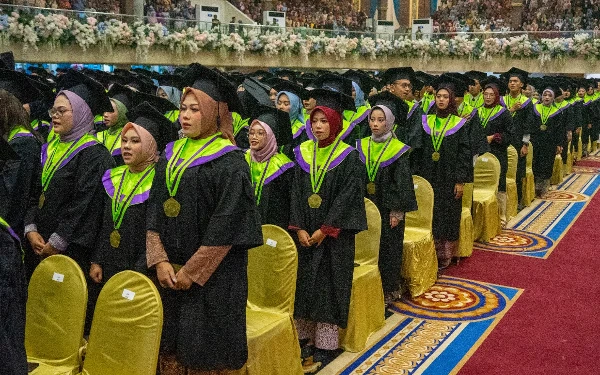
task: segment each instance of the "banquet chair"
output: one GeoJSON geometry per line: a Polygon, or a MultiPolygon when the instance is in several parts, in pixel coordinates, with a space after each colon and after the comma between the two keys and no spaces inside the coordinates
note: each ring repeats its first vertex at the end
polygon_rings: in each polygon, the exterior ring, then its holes
{"type": "Polygon", "coordinates": [[[521,202],[523,206],[528,207],[535,198],[535,184],[533,171],[532,167],[533,157],[533,148],[534,146],[530,143],[528,147],[528,153],[526,157],[526,173],[523,179],[522,188],[522,200],[521,202]]]}
{"type": "Polygon", "coordinates": [[[568,175],[572,173],[572,168],[574,160],[574,156],[575,157],[571,141],[569,141],[567,151],[567,160],[565,164],[564,163],[563,173],[563,177],[568,175]]]}
{"type": "Polygon", "coordinates": [[[501,229],[497,196],[500,172],[500,164],[497,158],[491,153],[485,153],[477,158],[475,166],[474,176],[473,205],[473,217],[475,237],[477,241],[486,242],[500,233],[501,229]]]}
{"type": "Polygon", "coordinates": [[[507,201],[506,218],[507,222],[516,216],[518,212],[518,199],[516,179],[518,158],[517,150],[511,145],[507,148],[508,160],[508,165],[506,177],[506,185],[507,201]]]}
{"type": "Polygon", "coordinates": [[[428,181],[419,176],[413,175],[413,181],[415,193],[418,205],[418,210],[406,213],[405,220],[405,231],[403,255],[402,270],[402,275],[408,288],[410,295],[413,297],[419,296],[429,289],[435,282],[437,278],[438,265],[433,236],[432,231],[432,227],[434,200],[434,193],[432,188],[428,181]]]}
{"type": "Polygon", "coordinates": [[[456,256],[460,258],[472,256],[474,238],[472,214],[473,190],[473,183],[466,183],[463,190],[462,205],[458,248],[456,256]]]}
{"type": "Polygon", "coordinates": [[[556,185],[560,184],[563,180],[563,165],[562,156],[559,154],[554,157],[553,171],[550,182],[552,185],[556,185]]]}
{"type": "Polygon", "coordinates": [[[235,374],[260,375],[264,374],[281,375],[303,374],[298,337],[293,318],[298,264],[298,256],[296,246],[288,232],[277,226],[268,224],[262,226],[264,245],[249,250],[248,257],[248,296],[246,312],[247,325],[248,359],[246,365],[235,374]]]}
{"type": "Polygon", "coordinates": [[[578,138],[578,145],[577,154],[576,156],[577,160],[581,160],[582,159],[583,147],[582,137],[580,135],[578,138]]]}
{"type": "Polygon", "coordinates": [[[155,375],[156,371],[163,323],[163,310],[161,298],[155,285],[149,278],[135,271],[127,270],[116,274],[107,281],[100,293],[95,308],[92,324],[81,375],[155,375]]]}
{"type": "Polygon", "coordinates": [[[368,229],[359,233],[355,237],[355,266],[354,270],[347,328],[340,330],[340,346],[345,350],[351,352],[358,352],[364,349],[370,335],[380,329],[385,323],[385,306],[381,276],[379,270],[378,263],[382,222],[379,210],[373,202],[365,198],[365,206],[367,217],[368,229]]]}
{"type": "Polygon", "coordinates": [[[39,365],[30,374],[43,375],[47,374],[58,375],[78,374],[81,364],[80,348],[84,345],[83,336],[87,304],[87,284],[82,270],[72,258],[62,255],[53,255],[41,261],[34,271],[29,283],[26,310],[25,345],[28,363],[39,365]]]}

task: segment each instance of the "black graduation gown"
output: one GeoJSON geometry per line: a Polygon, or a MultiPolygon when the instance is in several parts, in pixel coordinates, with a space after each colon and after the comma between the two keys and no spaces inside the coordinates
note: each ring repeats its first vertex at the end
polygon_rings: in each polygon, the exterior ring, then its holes
{"type": "Polygon", "coordinates": [[[552,175],[557,146],[563,146],[566,138],[566,128],[563,113],[559,111],[554,112],[548,119],[545,125],[547,130],[542,130],[542,124],[541,117],[536,105],[534,108],[534,117],[535,121],[533,130],[531,134],[531,141],[533,144],[534,152],[532,166],[535,180],[538,181],[550,179],[552,175]]]}
{"type": "Polygon", "coordinates": [[[465,125],[467,121],[464,119],[463,125],[455,128],[453,132],[448,132],[444,138],[439,150],[440,158],[437,162],[432,160],[432,155],[434,151],[429,129],[425,130],[427,126],[426,119],[423,120],[421,135],[422,144],[421,157],[417,174],[425,179],[431,184],[434,191],[433,235],[436,240],[458,241],[459,235],[460,222],[462,207],[462,199],[456,199],[454,191],[455,184],[469,182],[471,171],[473,169],[469,130],[465,125]]]}
{"type": "Polygon", "coordinates": [[[249,126],[243,126],[235,137],[235,142],[238,147],[244,150],[249,149],[250,145],[249,144],[249,136],[248,138],[249,130],[249,126]]]}
{"type": "Polygon", "coordinates": [[[184,265],[201,246],[214,246],[233,245],[204,286],[194,283],[188,291],[161,290],[164,310],[163,334],[161,344],[164,353],[176,353],[179,361],[185,366],[196,369],[208,370],[241,368],[247,360],[246,317],[247,285],[247,250],[263,243],[259,216],[249,175],[249,168],[242,151],[235,149],[203,164],[190,167],[183,173],[176,198],[181,205],[181,211],[178,217],[168,218],[163,211],[163,204],[169,196],[165,182],[166,158],[162,157],[157,166],[150,197],[150,203],[154,212],[148,223],[148,229],[159,233],[170,263],[184,265]]]}
{"type": "Polygon", "coordinates": [[[421,138],[422,126],[421,122],[424,113],[419,102],[418,101],[408,113],[406,134],[400,134],[396,131],[397,138],[411,147],[410,161],[411,171],[413,174],[418,170],[421,157],[422,145],[422,136],[421,138]],[[407,138],[405,143],[402,137],[407,138]]]}
{"type": "MultiPolygon", "coordinates": [[[[36,204],[30,207],[24,224],[35,224],[40,235],[47,241],[52,233],[56,233],[69,244],[63,254],[72,257],[80,266],[84,270],[89,269],[89,262],[91,254],[96,245],[97,236],[101,226],[102,220],[104,192],[101,182],[102,176],[106,170],[114,167],[114,162],[108,151],[103,145],[98,143],[80,151],[64,166],[56,171],[45,193],[45,203],[41,209],[36,204]]],[[[38,175],[37,180],[42,180],[38,175]]]]}
{"type": "MultiPolygon", "coordinates": [[[[577,119],[574,107],[565,100],[560,103],[555,103],[555,105],[559,107],[562,114],[564,120],[565,132],[574,132],[576,127],[577,119]]],[[[563,163],[567,163],[568,149],[568,135],[566,135],[563,140],[563,145],[562,143],[563,150],[561,156],[563,163]]]]}
{"type": "Polygon", "coordinates": [[[583,101],[579,100],[571,100],[572,114],[574,117],[574,127],[572,135],[572,140],[571,144],[573,152],[577,152],[578,150],[579,139],[581,138],[581,132],[577,134],[576,130],[585,126],[583,101]]]}
{"type": "MultiPolygon", "coordinates": [[[[418,208],[414,190],[412,176],[410,172],[409,151],[401,151],[396,156],[381,164],[375,179],[375,194],[369,194],[366,187],[369,180],[367,175],[364,181],[363,190],[366,198],[370,199],[378,207],[381,217],[381,232],[379,258],[379,269],[381,274],[384,293],[390,293],[398,290],[401,279],[401,268],[403,253],[403,244],[405,224],[405,220],[400,221],[394,229],[390,227],[390,212],[399,211],[405,213],[417,210],[418,208]]],[[[359,146],[357,146],[361,161],[365,163],[366,157],[359,146]]]]}
{"type": "Polygon", "coordinates": [[[298,242],[298,271],[294,317],[316,322],[329,323],[345,328],[347,324],[354,267],[355,234],[367,228],[363,189],[365,169],[358,158],[358,154],[352,147],[346,146],[343,161],[338,158],[331,163],[332,168],[325,175],[319,194],[322,199],[321,207],[313,209],[308,206],[308,198],[313,194],[308,166],[299,155],[299,146],[295,149],[297,166],[295,167],[290,208],[290,228],[306,230],[311,235],[323,225],[341,229],[337,239],[327,236],[319,247],[303,248],[298,242]]]}
{"type": "Polygon", "coordinates": [[[497,158],[500,163],[501,170],[500,175],[498,189],[499,192],[506,192],[506,177],[508,165],[508,160],[507,149],[514,139],[514,134],[512,117],[509,111],[503,107],[500,111],[489,119],[484,129],[484,133],[486,137],[496,134],[500,134],[501,140],[498,142],[494,140],[489,144],[490,152],[497,158]]]}
{"type": "Polygon", "coordinates": [[[0,183],[0,217],[4,218],[15,232],[22,236],[24,228],[23,220],[30,206],[36,202],[39,196],[41,187],[37,178],[39,175],[41,166],[40,161],[40,153],[41,145],[34,136],[29,136],[15,138],[9,142],[10,146],[21,159],[8,161],[1,167],[0,178],[3,183],[0,183]]]}
{"type": "Polygon", "coordinates": [[[9,233],[7,228],[0,224],[0,349],[0,373],[14,375],[27,375],[27,358],[25,348],[25,317],[27,290],[19,242],[9,233]]]}

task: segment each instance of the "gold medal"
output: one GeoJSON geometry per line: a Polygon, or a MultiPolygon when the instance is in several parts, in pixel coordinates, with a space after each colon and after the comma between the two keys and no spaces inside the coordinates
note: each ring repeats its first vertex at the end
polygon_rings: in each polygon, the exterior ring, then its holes
{"type": "Polygon", "coordinates": [[[46,194],[42,193],[39,198],[39,201],[38,208],[41,209],[43,208],[45,201],[45,195],[46,194]]]}
{"type": "Polygon", "coordinates": [[[322,198],[317,194],[312,194],[308,199],[308,201],[309,207],[314,209],[320,207],[322,202],[322,198]]]}
{"type": "Polygon", "coordinates": [[[369,182],[367,185],[367,190],[368,194],[373,195],[375,194],[376,190],[376,186],[374,182],[369,182]]]}
{"type": "Polygon", "coordinates": [[[163,206],[165,214],[168,217],[176,217],[180,214],[181,207],[180,203],[172,197],[169,198],[169,199],[164,202],[163,206]]]}
{"type": "Polygon", "coordinates": [[[436,151],[432,153],[432,160],[437,162],[438,160],[439,162],[440,157],[440,153],[436,151]]]}
{"type": "Polygon", "coordinates": [[[113,248],[117,248],[120,246],[121,238],[120,233],[116,229],[112,231],[110,235],[110,244],[113,248]]]}
{"type": "Polygon", "coordinates": [[[546,131],[547,130],[547,126],[545,125],[541,125],[540,128],[542,131],[546,131]]]}

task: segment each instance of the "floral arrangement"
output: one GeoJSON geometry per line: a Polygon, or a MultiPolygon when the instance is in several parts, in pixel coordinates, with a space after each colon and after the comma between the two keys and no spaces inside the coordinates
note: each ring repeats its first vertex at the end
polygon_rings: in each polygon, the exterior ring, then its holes
{"type": "Polygon", "coordinates": [[[466,35],[439,38],[414,40],[407,36],[385,39],[375,38],[365,34],[359,37],[329,36],[324,33],[317,35],[306,35],[306,29],[302,32],[292,32],[281,29],[264,31],[254,28],[238,33],[221,33],[217,30],[202,30],[197,27],[170,29],[159,23],[148,24],[140,21],[128,23],[116,19],[102,20],[81,13],[76,17],[70,18],[59,13],[44,14],[40,13],[34,15],[28,12],[14,12],[0,15],[0,39],[4,42],[21,43],[24,49],[32,48],[37,50],[41,45],[50,45],[52,49],[65,45],[76,44],[85,50],[95,46],[111,50],[117,46],[129,46],[136,49],[138,56],[143,59],[154,48],[166,48],[178,54],[195,54],[205,51],[217,51],[236,54],[242,57],[245,53],[269,56],[285,55],[306,58],[317,55],[326,55],[336,59],[355,58],[377,59],[382,58],[418,58],[425,61],[437,57],[455,57],[489,61],[495,58],[537,59],[543,66],[547,61],[576,56],[591,59],[600,58],[600,39],[595,38],[589,33],[579,33],[570,38],[548,38],[535,40],[524,34],[507,38],[483,38],[466,35]]]}

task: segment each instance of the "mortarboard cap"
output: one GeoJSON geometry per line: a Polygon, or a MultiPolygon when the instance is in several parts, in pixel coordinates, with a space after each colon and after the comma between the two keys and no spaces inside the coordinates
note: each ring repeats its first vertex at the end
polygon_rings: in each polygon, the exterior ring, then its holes
{"type": "Polygon", "coordinates": [[[320,88],[308,91],[310,97],[315,99],[317,106],[324,106],[332,109],[341,114],[346,110],[356,111],[355,103],[351,96],[338,92],[320,88]]]}
{"type": "Polygon", "coordinates": [[[178,110],[178,107],[173,103],[170,100],[153,95],[140,92],[135,92],[133,96],[133,105],[136,106],[144,102],[147,102],[160,112],[164,114],[170,111],[178,110]]]}
{"type": "Polygon", "coordinates": [[[254,112],[251,117],[267,124],[271,127],[276,138],[278,145],[282,145],[291,144],[293,137],[289,114],[276,108],[269,106],[258,105],[254,108],[254,112]]]}
{"type": "Polygon", "coordinates": [[[284,91],[290,92],[296,95],[301,99],[306,96],[306,90],[302,86],[291,81],[281,79],[277,79],[277,81],[270,87],[273,89],[277,91],[277,92],[284,91]]]}
{"type": "Polygon", "coordinates": [[[528,83],[528,79],[529,73],[525,71],[515,67],[512,67],[511,69],[501,75],[501,78],[505,79],[507,81],[512,77],[517,77],[523,84],[525,87],[528,83]]]}
{"type": "Polygon", "coordinates": [[[483,90],[486,86],[491,85],[495,86],[498,89],[499,95],[503,95],[506,93],[507,87],[507,83],[496,76],[491,75],[479,82],[483,90]]]}
{"type": "Polygon", "coordinates": [[[106,112],[113,112],[112,105],[106,92],[101,83],[82,73],[74,70],[70,70],[62,76],[58,84],[58,90],[67,90],[76,94],[87,103],[91,110],[93,115],[100,115],[106,112]]]}
{"type": "Polygon", "coordinates": [[[134,96],[135,92],[129,87],[118,84],[113,84],[107,94],[111,98],[119,101],[129,110],[135,106],[134,101],[134,96]]]}
{"type": "Polygon", "coordinates": [[[466,72],[465,71],[465,75],[472,79],[479,81],[480,81],[484,80],[487,76],[487,74],[483,72],[479,71],[475,71],[474,70],[466,72]]]}
{"type": "Polygon", "coordinates": [[[223,102],[227,103],[229,111],[240,113],[242,110],[242,105],[236,93],[236,88],[224,77],[219,73],[197,63],[192,63],[182,78],[185,85],[191,85],[191,87],[202,91],[212,98],[214,100],[218,102],[223,102]]]}
{"type": "Polygon", "coordinates": [[[415,73],[412,67],[399,67],[397,68],[391,68],[385,71],[381,76],[381,81],[383,85],[391,84],[398,80],[405,79],[410,81],[414,87],[414,82],[416,78],[415,73]]]}
{"type": "Polygon", "coordinates": [[[373,79],[367,74],[362,71],[358,70],[348,70],[342,75],[351,80],[357,84],[366,95],[371,91],[371,89],[378,86],[377,82],[373,79]]]}
{"type": "Polygon", "coordinates": [[[469,90],[468,89],[468,83],[464,80],[458,77],[445,73],[436,78],[431,84],[436,91],[442,88],[446,88],[452,90],[452,91],[456,97],[464,97],[465,91],[469,90]]]}
{"type": "Polygon", "coordinates": [[[399,98],[390,92],[385,91],[369,97],[369,102],[372,107],[379,105],[383,105],[389,108],[395,116],[397,125],[401,123],[406,119],[408,112],[408,106],[405,101],[399,98]]]}
{"type": "Polygon", "coordinates": [[[242,84],[244,88],[244,91],[254,99],[256,103],[259,103],[266,106],[272,106],[272,102],[269,95],[270,88],[257,80],[253,78],[246,78],[242,84]]]}
{"type": "Polygon", "coordinates": [[[157,143],[158,149],[160,151],[164,150],[166,144],[177,139],[176,133],[174,128],[172,122],[168,119],[159,111],[147,102],[143,102],[130,110],[129,110],[126,115],[129,121],[141,126],[150,132],[157,143]]]}
{"type": "Polygon", "coordinates": [[[329,73],[330,74],[325,74],[318,77],[314,80],[312,85],[315,87],[338,92],[351,96],[352,94],[352,80],[343,76],[329,73]]]}
{"type": "Polygon", "coordinates": [[[4,89],[14,95],[23,105],[37,100],[42,96],[39,90],[36,88],[34,83],[23,73],[12,70],[8,70],[0,69],[0,89],[4,89]]]}
{"type": "Polygon", "coordinates": [[[287,79],[295,82],[296,80],[297,73],[295,71],[287,69],[281,69],[276,72],[276,76],[283,79],[287,79]]]}
{"type": "Polygon", "coordinates": [[[15,63],[14,56],[12,51],[10,51],[6,52],[0,53],[0,69],[13,70],[15,70],[15,63]]]}

